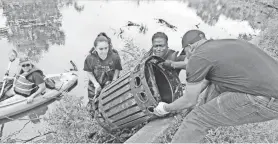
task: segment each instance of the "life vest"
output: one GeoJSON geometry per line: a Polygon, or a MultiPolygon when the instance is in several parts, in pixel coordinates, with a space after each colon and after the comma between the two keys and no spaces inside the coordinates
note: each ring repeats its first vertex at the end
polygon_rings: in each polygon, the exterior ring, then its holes
{"type": "Polygon", "coordinates": [[[34,84],[36,83],[31,82],[26,78],[34,72],[40,72],[42,74],[44,73],[40,70],[36,68],[33,68],[32,70],[27,73],[20,74],[17,78],[14,85],[14,89],[15,93],[25,96],[29,96],[33,93],[38,89],[38,86],[34,84]]]}

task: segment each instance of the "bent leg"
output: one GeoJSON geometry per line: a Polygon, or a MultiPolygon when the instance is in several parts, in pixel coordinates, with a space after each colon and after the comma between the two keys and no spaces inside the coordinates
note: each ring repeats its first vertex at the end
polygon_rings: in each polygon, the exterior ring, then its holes
{"type": "Polygon", "coordinates": [[[249,123],[260,122],[270,120],[278,117],[278,101],[276,108],[274,103],[271,108],[276,110],[271,110],[264,104],[259,103],[257,99],[251,100],[256,97],[247,94],[227,92],[220,95],[207,103],[193,109],[191,113],[186,117],[178,130],[173,138],[172,143],[189,143],[200,142],[206,135],[208,130],[216,128],[220,126],[232,126],[244,124],[249,123]]]}
{"type": "Polygon", "coordinates": [[[219,89],[217,85],[213,84],[209,84],[208,86],[203,93],[200,94],[200,99],[198,105],[204,105],[202,104],[206,103],[220,95],[220,92],[217,90],[219,89]]]}

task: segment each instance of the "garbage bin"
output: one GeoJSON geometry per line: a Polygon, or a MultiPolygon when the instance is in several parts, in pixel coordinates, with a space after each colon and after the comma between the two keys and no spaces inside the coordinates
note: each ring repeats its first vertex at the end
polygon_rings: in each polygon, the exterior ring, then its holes
{"type": "Polygon", "coordinates": [[[170,103],[182,95],[182,87],[179,79],[177,73],[173,70],[165,69],[162,65],[163,59],[154,55],[143,60],[130,72],[125,74],[104,88],[102,90],[100,94],[95,103],[98,107],[95,118],[101,126],[107,130],[111,131],[116,129],[128,127],[132,127],[147,121],[153,116],[152,111],[155,106],[161,101],[168,103],[170,103]]]}

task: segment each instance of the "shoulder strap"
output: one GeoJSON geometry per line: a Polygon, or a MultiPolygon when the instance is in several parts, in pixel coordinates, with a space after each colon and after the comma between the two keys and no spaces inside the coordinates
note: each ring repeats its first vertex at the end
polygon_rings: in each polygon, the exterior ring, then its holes
{"type": "Polygon", "coordinates": [[[118,54],[119,54],[117,50],[116,49],[112,49],[112,52],[118,54]]]}
{"type": "Polygon", "coordinates": [[[38,72],[42,74],[43,76],[43,74],[42,70],[39,69],[35,67],[24,76],[26,77],[30,75],[35,72],[38,72]]]}

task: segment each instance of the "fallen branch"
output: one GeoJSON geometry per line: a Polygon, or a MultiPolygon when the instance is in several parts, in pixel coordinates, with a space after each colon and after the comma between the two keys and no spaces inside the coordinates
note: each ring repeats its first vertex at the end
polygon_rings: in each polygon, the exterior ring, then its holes
{"type": "Polygon", "coordinates": [[[23,127],[19,130],[9,135],[5,138],[2,140],[0,141],[3,142],[8,139],[11,138],[11,137],[16,135],[20,133],[27,125],[28,124],[31,122],[30,120],[26,123],[25,123],[23,127]]]}
{"type": "Polygon", "coordinates": [[[26,140],[22,140],[21,142],[26,143],[31,141],[37,138],[50,134],[55,133],[56,135],[56,132],[52,131],[48,131],[50,132],[47,132],[43,134],[40,133],[40,135],[38,135],[26,140]]]}
{"type": "Polygon", "coordinates": [[[2,138],[3,134],[4,124],[2,124],[1,126],[0,137],[0,141],[2,138]]]}

